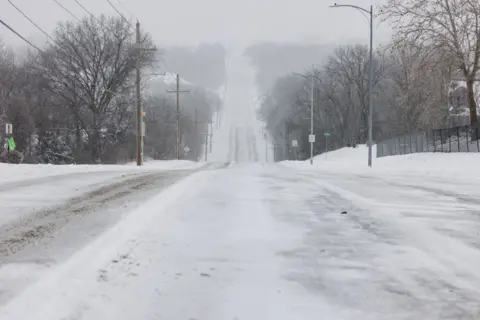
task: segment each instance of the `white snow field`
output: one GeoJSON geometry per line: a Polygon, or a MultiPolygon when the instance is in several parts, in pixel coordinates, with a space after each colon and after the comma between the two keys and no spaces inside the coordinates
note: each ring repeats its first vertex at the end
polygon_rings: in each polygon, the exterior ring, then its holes
{"type": "MultiPolygon", "coordinates": [[[[231,55],[225,106],[220,127],[215,132],[212,162],[201,166],[187,163],[138,168],[131,166],[98,166],[92,171],[73,166],[69,169],[52,167],[41,178],[37,172],[19,181],[0,185],[0,277],[0,319],[72,320],[89,319],[274,320],[367,319],[473,319],[480,315],[480,223],[479,156],[474,154],[424,154],[376,159],[373,168],[366,168],[366,148],[344,149],[315,157],[314,167],[307,162],[273,163],[263,136],[262,125],[255,117],[255,92],[252,69],[240,55],[231,55]]],[[[0,180],[6,171],[0,165],[0,180]]],[[[8,170],[23,170],[12,166],[8,170]]]]}

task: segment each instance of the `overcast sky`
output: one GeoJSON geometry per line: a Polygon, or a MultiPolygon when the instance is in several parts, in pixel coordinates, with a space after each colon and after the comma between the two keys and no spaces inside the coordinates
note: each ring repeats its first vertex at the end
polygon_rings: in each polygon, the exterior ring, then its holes
{"type": "MultiPolygon", "coordinates": [[[[368,41],[368,19],[354,9],[331,9],[327,7],[334,2],[354,4],[368,8],[369,4],[378,5],[386,0],[349,0],[345,2],[337,0],[130,0],[109,0],[129,18],[139,18],[142,28],[151,33],[158,47],[174,45],[195,45],[201,42],[218,41],[243,45],[263,41],[299,42],[325,44],[368,41]]],[[[52,0],[11,0],[35,21],[39,25],[51,34],[58,21],[69,19],[69,15],[52,0]]],[[[39,31],[9,4],[7,0],[2,0],[0,4],[0,18],[36,44],[43,44],[45,38],[39,31]]],[[[95,14],[116,14],[106,0],[77,0],[95,14]]],[[[375,27],[376,43],[386,42],[390,33],[387,25],[377,23],[375,27]]],[[[16,46],[22,42],[0,25],[0,36],[4,42],[16,46]]],[[[72,0],[57,0],[79,17],[87,14],[72,0]]]]}

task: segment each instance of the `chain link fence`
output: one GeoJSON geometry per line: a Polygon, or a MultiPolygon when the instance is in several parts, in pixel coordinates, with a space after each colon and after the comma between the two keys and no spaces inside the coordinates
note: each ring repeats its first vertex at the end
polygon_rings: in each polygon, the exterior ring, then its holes
{"type": "Polygon", "coordinates": [[[394,137],[377,143],[377,158],[380,157],[426,152],[443,152],[447,153],[454,152],[480,152],[480,147],[479,136],[480,130],[478,125],[469,125],[443,129],[436,129],[394,137]]]}

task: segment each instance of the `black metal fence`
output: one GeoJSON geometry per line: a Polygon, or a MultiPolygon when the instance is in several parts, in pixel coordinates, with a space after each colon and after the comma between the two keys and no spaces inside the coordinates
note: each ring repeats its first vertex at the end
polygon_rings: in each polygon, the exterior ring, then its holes
{"type": "Polygon", "coordinates": [[[453,152],[480,152],[480,143],[478,138],[480,131],[478,126],[469,125],[443,129],[436,129],[394,137],[377,143],[377,157],[400,155],[425,152],[444,152],[448,153],[453,152]]]}

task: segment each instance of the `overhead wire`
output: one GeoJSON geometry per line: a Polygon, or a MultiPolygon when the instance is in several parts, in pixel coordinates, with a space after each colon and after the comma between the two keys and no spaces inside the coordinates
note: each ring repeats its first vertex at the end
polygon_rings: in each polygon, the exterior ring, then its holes
{"type": "MultiPolygon", "coordinates": [[[[40,27],[30,18],[19,8],[9,0],[7,1],[18,11],[30,22],[38,29],[43,33],[58,46],[61,48],[61,46],[47,33],[40,27]]],[[[43,55],[46,55],[45,51],[42,50],[29,41],[15,30],[9,25],[3,21],[1,20],[0,19],[0,23],[6,27],[12,32],[22,39],[24,41],[37,50],[43,55]]],[[[79,98],[85,101],[82,97],[79,98]]]]}
{"type": "Polygon", "coordinates": [[[128,9],[128,8],[121,0],[117,0],[117,1],[130,15],[132,17],[138,20],[135,16],[132,11],[128,9]]]}
{"type": "MultiPolygon", "coordinates": [[[[47,54],[46,53],[24,37],[12,27],[8,24],[2,20],[0,20],[0,24],[2,24],[3,25],[18,37],[28,44],[29,45],[34,48],[43,55],[47,54]]],[[[79,98],[84,101],[86,101],[81,97],[79,98]]],[[[73,94],[78,96],[76,97],[80,97],[76,94],[74,93],[73,94]]],[[[63,83],[64,85],[66,84],[64,83],[63,83]]]]}
{"type": "Polygon", "coordinates": [[[57,0],[52,0],[65,11],[71,16],[78,21],[80,21],[80,19],[74,14],[64,6],[57,0]]]}
{"type": "Polygon", "coordinates": [[[77,0],[74,0],[77,5],[81,7],[85,12],[98,22],[100,22],[96,16],[94,15],[84,6],[77,0]]]}
{"type": "Polygon", "coordinates": [[[4,25],[7,28],[21,39],[28,44],[37,50],[41,53],[44,54],[44,51],[43,51],[33,44],[28,40],[20,34],[14,29],[12,27],[2,20],[0,20],[0,24],[4,25]]]}
{"type": "Polygon", "coordinates": [[[136,30],[133,26],[125,17],[115,6],[110,0],[106,0],[110,5],[120,16],[134,31],[136,30]]]}
{"type": "Polygon", "coordinates": [[[31,23],[39,30],[49,39],[53,42],[56,43],[56,41],[46,32],[39,26],[29,17],[18,7],[10,0],[7,1],[20,13],[31,23]]]}

